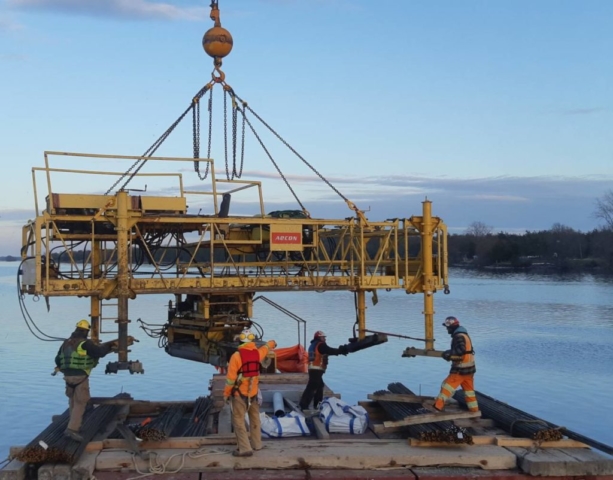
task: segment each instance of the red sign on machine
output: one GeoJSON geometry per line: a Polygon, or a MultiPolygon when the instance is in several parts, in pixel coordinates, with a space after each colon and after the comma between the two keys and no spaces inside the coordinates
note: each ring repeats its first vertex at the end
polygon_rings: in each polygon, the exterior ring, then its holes
{"type": "Polygon", "coordinates": [[[271,234],[271,243],[277,244],[292,245],[302,245],[302,234],[293,232],[275,232],[271,234]]]}

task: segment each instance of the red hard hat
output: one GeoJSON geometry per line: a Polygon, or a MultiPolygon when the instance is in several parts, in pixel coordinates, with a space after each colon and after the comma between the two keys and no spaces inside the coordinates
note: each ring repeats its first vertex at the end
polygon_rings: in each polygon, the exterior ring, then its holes
{"type": "Polygon", "coordinates": [[[314,335],[314,339],[316,339],[320,337],[326,337],[325,333],[322,331],[316,331],[314,335]]]}
{"type": "Polygon", "coordinates": [[[445,320],[442,325],[446,327],[459,326],[460,324],[459,320],[456,317],[452,316],[448,316],[445,320]]]}

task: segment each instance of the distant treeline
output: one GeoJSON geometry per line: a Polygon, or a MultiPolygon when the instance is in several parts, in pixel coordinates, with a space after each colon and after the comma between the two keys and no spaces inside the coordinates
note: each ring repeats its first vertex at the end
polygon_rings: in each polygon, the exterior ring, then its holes
{"type": "MultiPolygon", "coordinates": [[[[613,273],[613,230],[606,229],[596,230],[586,233],[576,231],[571,228],[557,224],[550,230],[519,234],[499,233],[495,234],[481,228],[469,228],[465,234],[451,234],[448,239],[449,261],[450,265],[483,268],[500,267],[505,268],[542,268],[560,271],[587,270],[594,270],[613,273]]],[[[477,227],[484,225],[476,223],[477,227]]]]}

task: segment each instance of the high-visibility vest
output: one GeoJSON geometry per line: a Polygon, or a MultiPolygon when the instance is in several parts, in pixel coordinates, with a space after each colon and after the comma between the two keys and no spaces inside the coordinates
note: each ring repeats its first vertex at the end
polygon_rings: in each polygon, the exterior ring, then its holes
{"type": "Polygon", "coordinates": [[[475,367],[474,353],[473,349],[472,342],[468,334],[464,333],[458,333],[458,335],[463,335],[465,338],[466,348],[465,353],[462,357],[461,360],[452,362],[454,367],[457,367],[460,371],[471,368],[475,367]]]}
{"type": "Polygon", "coordinates": [[[238,349],[241,359],[242,364],[238,372],[243,377],[252,377],[259,376],[260,372],[260,355],[258,350],[238,349]]]}
{"type": "Polygon", "coordinates": [[[320,341],[311,343],[308,350],[309,362],[308,368],[310,369],[321,370],[325,371],[327,367],[328,361],[328,355],[324,355],[319,352],[319,347],[323,342],[320,341]]]}
{"type": "Polygon", "coordinates": [[[91,371],[98,363],[98,359],[91,357],[83,347],[83,344],[87,341],[82,339],[68,338],[63,344],[61,348],[60,363],[60,370],[62,371],[68,369],[83,370],[87,376],[91,371]]]}

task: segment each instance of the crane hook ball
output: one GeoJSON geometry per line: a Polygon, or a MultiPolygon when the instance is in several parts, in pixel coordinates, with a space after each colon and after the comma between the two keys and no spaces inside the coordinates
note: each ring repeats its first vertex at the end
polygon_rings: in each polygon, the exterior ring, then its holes
{"type": "Polygon", "coordinates": [[[233,47],[233,39],[229,31],[222,27],[215,26],[208,30],[203,37],[202,44],[205,51],[208,55],[214,58],[222,58],[228,55],[231,51],[233,47]]]}

